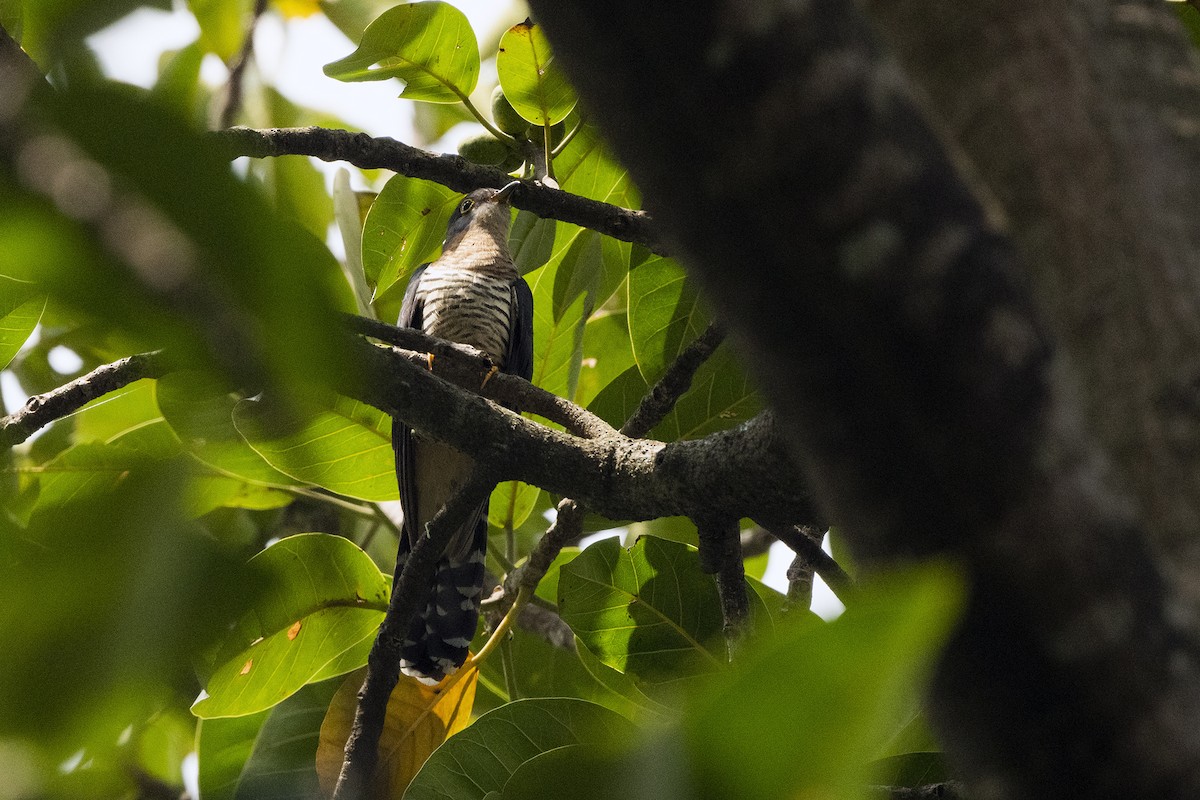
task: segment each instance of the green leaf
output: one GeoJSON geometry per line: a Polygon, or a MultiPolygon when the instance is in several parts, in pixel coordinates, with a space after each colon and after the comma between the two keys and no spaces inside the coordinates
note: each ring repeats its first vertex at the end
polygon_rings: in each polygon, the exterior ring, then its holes
{"type": "Polygon", "coordinates": [[[409,800],[472,800],[484,798],[489,792],[502,792],[507,781],[523,766],[541,754],[564,746],[583,745],[596,750],[610,749],[636,735],[636,728],[624,717],[602,706],[573,698],[542,698],[515,701],[482,715],[470,727],[448,740],[427,761],[404,795],[409,800]]]}
{"type": "Polygon", "coordinates": [[[318,5],[333,24],[352,42],[359,41],[368,25],[388,9],[395,5],[394,0],[357,0],[351,3],[344,0],[319,0],[318,5]]]}
{"type": "Polygon", "coordinates": [[[548,41],[540,27],[527,20],[508,29],[501,37],[496,62],[501,87],[512,106],[523,118],[536,125],[549,126],[564,120],[576,105],[577,99],[572,88],[557,66],[548,41]]]}
{"type": "Polygon", "coordinates": [[[202,124],[208,91],[200,84],[200,72],[205,52],[198,41],[172,53],[166,53],[161,57],[158,78],[150,92],[151,97],[161,104],[174,106],[180,113],[198,124],[202,124]]]}
{"type": "Polygon", "coordinates": [[[583,358],[576,398],[576,402],[586,407],[604,389],[634,363],[625,313],[602,313],[593,314],[586,324],[584,336],[583,358]]]}
{"type": "Polygon", "coordinates": [[[363,226],[362,249],[363,266],[369,282],[375,287],[375,298],[382,298],[391,292],[402,293],[410,275],[420,264],[432,260],[438,253],[445,235],[447,220],[459,198],[458,194],[438,184],[397,175],[388,181],[370,208],[363,226]]]}
{"type": "Polygon", "coordinates": [[[234,425],[233,414],[238,401],[217,379],[207,373],[191,370],[178,370],[163,376],[157,383],[155,395],[159,410],[186,449],[201,461],[218,471],[250,482],[279,486],[294,486],[298,481],[274,468],[243,439],[234,425]]]}
{"type": "MultiPolygon", "coordinates": [[[[631,244],[606,237],[601,237],[590,230],[560,222],[554,238],[554,249],[549,263],[555,266],[554,314],[559,317],[579,293],[590,293],[593,308],[606,300],[627,276],[631,244]],[[595,251],[595,242],[599,242],[599,253],[595,251]]],[[[640,201],[636,190],[629,181],[627,171],[609,156],[597,131],[592,126],[585,126],[554,161],[556,175],[564,191],[620,206],[636,207],[640,201]]]]}
{"type": "Polygon", "coordinates": [[[445,2],[433,1],[398,5],[385,12],[367,27],[358,48],[349,56],[324,66],[325,75],[344,81],[362,81],[400,78],[406,85],[400,97],[436,103],[455,103],[470,95],[478,82],[480,63],[476,37],[464,13],[445,2]]]}
{"type": "Polygon", "coordinates": [[[323,681],[309,684],[271,709],[243,717],[200,720],[197,738],[200,793],[207,800],[284,800],[288,798],[317,797],[318,789],[315,762],[321,724],[330,701],[340,681],[323,681]]]}
{"type": "Polygon", "coordinates": [[[252,164],[252,173],[260,179],[264,193],[270,198],[277,209],[306,228],[314,236],[323,239],[333,218],[333,207],[332,200],[326,191],[324,176],[307,158],[278,158],[274,159],[260,159],[252,164]]]}
{"type": "Polygon", "coordinates": [[[46,303],[46,296],[40,292],[35,283],[6,275],[0,275],[0,369],[6,368],[28,339],[42,317],[46,303]]]}
{"type": "Polygon", "coordinates": [[[553,293],[556,265],[549,264],[526,276],[534,298],[534,360],[532,382],[545,390],[561,396],[569,396],[571,377],[577,366],[576,359],[577,352],[576,330],[584,320],[585,298],[579,297],[560,315],[554,314],[553,293]]]}
{"type": "Polygon", "coordinates": [[[162,462],[178,454],[169,439],[155,434],[168,433],[163,425],[153,429],[145,428],[135,431],[136,435],[120,438],[112,442],[85,442],[69,448],[44,465],[27,468],[27,472],[37,476],[40,486],[37,504],[37,510],[58,509],[76,503],[93,501],[114,491],[136,473],[147,474],[162,462]]]}
{"type": "Polygon", "coordinates": [[[282,539],[250,560],[250,566],[257,568],[271,587],[229,637],[206,688],[206,694],[193,705],[193,713],[202,718],[244,716],[272,707],[318,676],[327,665],[376,632],[387,605],[390,583],[366,554],[345,538],[324,534],[303,534],[282,539]]]}
{"type": "Polygon", "coordinates": [[[502,529],[519,528],[529,517],[537,503],[541,489],[518,481],[506,481],[498,485],[492,494],[488,508],[488,517],[489,525],[502,529]]]}
{"type": "Polygon", "coordinates": [[[186,477],[172,461],[149,473],[131,475],[113,493],[93,501],[83,496],[68,505],[35,514],[26,529],[18,531],[0,514],[0,627],[5,641],[0,653],[0,736],[26,736],[36,729],[38,742],[57,742],[67,754],[94,742],[107,750],[133,719],[144,718],[148,704],[157,704],[193,679],[193,661],[222,635],[256,597],[256,587],[248,583],[245,564],[227,557],[201,529],[181,518],[178,500],[186,477]]]}
{"type": "MultiPolygon", "coordinates": [[[[11,183],[0,170],[0,193],[11,189],[16,201],[0,221],[0,274],[12,275],[8,264],[25,261],[59,307],[119,329],[130,345],[147,349],[168,347],[179,360],[217,366],[238,385],[282,386],[284,398],[294,386],[317,382],[346,367],[335,331],[338,298],[331,289],[340,278],[336,261],[320,241],[268,206],[256,191],[230,173],[227,154],[201,132],[190,129],[172,112],[146,100],[146,94],[110,86],[84,87],[56,94],[43,122],[64,138],[94,181],[114,189],[112,214],[123,221],[122,234],[103,245],[95,231],[11,183]]],[[[84,194],[59,203],[87,202],[84,194]]]]}
{"type": "Polygon", "coordinates": [[[629,274],[628,289],[628,313],[630,334],[635,360],[646,382],[656,381],[688,344],[703,332],[708,323],[708,316],[700,306],[698,293],[682,268],[669,259],[656,257],[647,261],[629,274]]]}
{"type": "Polygon", "coordinates": [[[509,239],[510,252],[521,274],[524,275],[547,263],[553,254],[555,237],[558,223],[552,219],[538,217],[530,212],[519,210],[511,227],[509,239]]]}
{"type": "Polygon", "coordinates": [[[714,579],[699,570],[697,552],[683,544],[645,536],[629,549],[622,548],[616,539],[607,539],[593,544],[561,570],[558,602],[560,614],[588,649],[609,667],[638,678],[644,685],[661,685],[718,671],[723,665],[726,647],[721,635],[723,622],[714,579]]]}
{"type": "Polygon", "coordinates": [[[648,437],[662,441],[674,441],[701,437],[713,432],[729,428],[755,416],[762,408],[761,400],[731,351],[723,345],[696,372],[690,390],[681,397],[672,410],[650,433],[648,437]]]}
{"type": "Polygon", "coordinates": [[[192,751],[196,734],[196,720],[181,709],[170,707],[159,713],[137,732],[136,747],[138,765],[149,775],[169,784],[178,785],[182,783],[182,764],[185,756],[192,751]]]}
{"type": "Polygon", "coordinates": [[[155,401],[155,380],[143,379],[104,395],[90,402],[73,415],[76,442],[105,442],[115,439],[137,428],[152,424],[163,418],[155,401]]]}
{"type": "Polygon", "coordinates": [[[871,776],[870,762],[902,724],[938,649],[956,616],[962,595],[961,581],[945,568],[935,565],[880,579],[861,587],[851,607],[835,622],[827,625],[808,618],[771,642],[770,646],[743,659],[728,678],[694,703],[683,719],[681,738],[700,797],[858,797],[871,776]],[[728,735],[712,736],[714,730],[724,730],[728,735]]]}
{"type": "Polygon", "coordinates": [[[200,26],[201,32],[200,43],[210,52],[216,53],[223,61],[230,62],[232,58],[240,49],[247,33],[254,6],[253,0],[188,0],[188,5],[200,26]]]}
{"type": "Polygon", "coordinates": [[[302,400],[293,398],[303,420],[297,425],[275,417],[262,401],[242,400],[234,408],[234,425],[249,445],[273,467],[297,480],[313,484],[343,495],[370,501],[393,500],[398,496],[390,434],[391,418],[376,409],[340,395],[314,393],[302,400]]]}
{"type": "Polygon", "coordinates": [[[609,382],[589,404],[588,409],[616,428],[620,428],[637,408],[641,400],[650,390],[650,386],[643,377],[638,367],[634,365],[625,370],[621,375],[609,382]]]}

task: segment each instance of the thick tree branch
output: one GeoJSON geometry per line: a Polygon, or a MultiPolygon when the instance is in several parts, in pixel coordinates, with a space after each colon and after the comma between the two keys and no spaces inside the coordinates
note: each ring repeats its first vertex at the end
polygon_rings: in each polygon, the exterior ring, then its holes
{"type": "Polygon", "coordinates": [[[23,408],[0,419],[0,448],[12,447],[24,441],[41,428],[78,410],[91,401],[141,379],[161,377],[168,369],[167,360],[161,350],[148,353],[136,354],[112,363],[104,365],[50,392],[30,397],[23,408]]]}
{"type": "MultiPolygon", "coordinates": [[[[437,155],[388,138],[372,138],[368,134],[311,127],[261,130],[245,128],[231,128],[213,134],[231,157],[248,156],[257,158],[290,155],[305,155],[328,161],[344,161],[365,169],[384,168],[409,177],[430,180],[463,194],[484,187],[499,188],[512,181],[512,177],[498,169],[474,164],[459,156],[437,155]]],[[[667,252],[648,214],[596,201],[526,180],[523,190],[514,195],[512,205],[537,215],[579,225],[623,241],[639,243],[660,254],[667,252]]]]}
{"type": "Polygon", "coordinates": [[[346,748],[346,754],[333,796],[337,800],[362,800],[370,796],[368,792],[378,760],[378,745],[385,718],[387,703],[399,678],[400,650],[413,616],[426,596],[439,559],[450,537],[490,494],[496,482],[483,472],[477,472],[447,503],[428,525],[426,532],[408,554],[401,572],[397,575],[386,614],[368,659],[368,672],[359,694],[359,700],[346,748]]]}
{"type": "MultiPolygon", "coordinates": [[[[643,398],[638,407],[621,428],[620,435],[636,439],[644,436],[664,418],[690,386],[696,370],[709,358],[724,338],[724,333],[711,323],[706,330],[683,350],[664,375],[643,398]]],[[[527,562],[506,580],[506,592],[514,598],[517,587],[523,587],[531,591],[536,587],[562,548],[581,535],[586,509],[571,494],[557,505],[555,521],[539,541],[527,562]]]]}
{"type": "MultiPolygon", "coordinates": [[[[767,3],[753,8],[725,0],[698,0],[684,16],[664,6],[631,0],[591,3],[530,0],[570,77],[682,260],[705,289],[828,511],[868,566],[923,554],[948,553],[964,565],[972,582],[969,608],[940,664],[932,702],[950,754],[981,799],[1075,796],[1184,798],[1200,795],[1200,647],[1179,618],[1137,520],[1106,478],[1107,464],[1080,427],[1053,343],[1036,313],[1012,245],[999,234],[914,103],[895,64],[883,57],[853,2],[767,3]]],[[[1102,18],[1107,4],[1079,1],[1088,20],[1102,18]]],[[[1142,3],[1115,6],[1135,15],[1142,3]]]]}

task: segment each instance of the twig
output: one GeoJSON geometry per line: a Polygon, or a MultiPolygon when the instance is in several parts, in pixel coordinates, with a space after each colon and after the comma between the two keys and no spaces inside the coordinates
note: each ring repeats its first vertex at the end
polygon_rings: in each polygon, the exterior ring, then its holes
{"type": "MultiPolygon", "coordinates": [[[[498,169],[476,165],[459,156],[437,155],[385,137],[374,138],[364,133],[310,127],[302,128],[268,129],[232,128],[212,133],[230,157],[247,156],[259,158],[292,155],[305,155],[328,161],[344,161],[365,169],[384,168],[409,177],[430,180],[463,194],[484,187],[499,188],[512,181],[512,177],[498,169]]],[[[619,207],[558,190],[532,181],[525,181],[523,190],[514,196],[513,205],[544,218],[551,218],[585,227],[620,240],[643,244],[655,253],[666,255],[666,247],[659,240],[651,218],[646,212],[619,207]]]]}
{"type": "Polygon", "coordinates": [[[642,438],[669,413],[679,399],[690,387],[696,371],[709,358],[724,339],[724,332],[714,324],[710,324],[700,335],[683,350],[661,378],[643,398],[636,410],[621,428],[621,433],[632,438],[642,438]]]}
{"type": "Polygon", "coordinates": [[[739,527],[737,518],[713,519],[695,519],[698,535],[700,569],[704,572],[715,575],[723,620],[723,631],[726,639],[728,659],[732,660],[740,648],[746,634],[749,615],[749,603],[746,586],[739,527]]]}
{"type": "Polygon", "coordinates": [[[388,609],[368,659],[368,673],[359,694],[359,701],[345,751],[345,758],[333,796],[337,800],[363,800],[378,762],[378,745],[384,722],[387,703],[399,677],[400,649],[412,618],[429,587],[436,565],[449,538],[468,516],[488,497],[496,481],[478,469],[430,522],[426,533],[414,546],[395,582],[388,609]]]}
{"type": "Polygon", "coordinates": [[[39,429],[80,409],[90,401],[144,378],[158,378],[168,370],[167,361],[161,350],[130,356],[102,366],[52,391],[29,398],[24,407],[0,420],[0,447],[7,448],[21,443],[39,429]]]}
{"type": "Polygon", "coordinates": [[[821,548],[820,544],[811,538],[798,527],[785,527],[779,526],[768,528],[772,534],[809,563],[817,574],[821,576],[832,591],[844,602],[853,590],[853,581],[834,559],[821,548]]]}
{"type": "Polygon", "coordinates": [[[266,0],[256,0],[251,21],[248,26],[244,42],[234,62],[230,68],[230,73],[227,81],[225,98],[219,117],[219,126],[226,129],[233,124],[233,120],[241,107],[244,73],[253,55],[253,38],[258,21],[266,9],[267,4],[266,0]]]}
{"type": "Polygon", "coordinates": [[[811,609],[813,597],[813,587],[815,571],[806,556],[796,553],[786,572],[787,585],[785,610],[797,609],[806,610],[811,609]]]}

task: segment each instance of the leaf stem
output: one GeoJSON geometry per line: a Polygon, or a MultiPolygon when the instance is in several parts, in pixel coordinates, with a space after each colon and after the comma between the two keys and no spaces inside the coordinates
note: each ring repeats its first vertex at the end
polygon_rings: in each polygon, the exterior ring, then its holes
{"type": "Polygon", "coordinates": [[[459,98],[465,107],[488,132],[501,141],[512,146],[517,146],[517,142],[515,138],[501,131],[474,106],[469,97],[455,87],[450,87],[459,98]]]}
{"type": "Polygon", "coordinates": [[[568,132],[565,135],[558,145],[553,148],[549,154],[553,157],[558,157],[562,152],[579,132],[581,131],[585,123],[584,119],[581,115],[574,127],[568,132]]]}
{"type": "Polygon", "coordinates": [[[514,624],[521,611],[529,601],[530,591],[522,586],[518,592],[517,598],[480,651],[469,659],[467,664],[476,667],[490,656],[504,639],[514,624]]]}
{"type": "Polygon", "coordinates": [[[551,137],[551,126],[545,124],[542,128],[547,177],[554,181],[557,186],[557,181],[554,174],[553,159],[555,153],[550,143],[551,137]]]}

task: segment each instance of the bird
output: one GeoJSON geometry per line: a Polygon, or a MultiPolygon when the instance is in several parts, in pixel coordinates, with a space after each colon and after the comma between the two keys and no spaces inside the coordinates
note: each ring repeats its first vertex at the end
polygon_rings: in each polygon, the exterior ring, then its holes
{"type": "MultiPolygon", "coordinates": [[[[500,189],[482,187],[462,197],[451,214],[440,257],[414,270],[403,299],[398,325],[483,350],[498,369],[530,380],[533,366],[533,297],[527,282],[521,277],[509,250],[510,200],[522,183],[514,181],[500,189]]],[[[438,561],[426,603],[415,616],[401,646],[401,672],[433,686],[465,664],[479,617],[487,542],[487,504],[486,500],[450,537],[438,561]]],[[[423,435],[397,419],[393,421],[392,437],[403,517],[396,575],[435,515],[470,475],[475,463],[469,456],[423,435]]]]}

